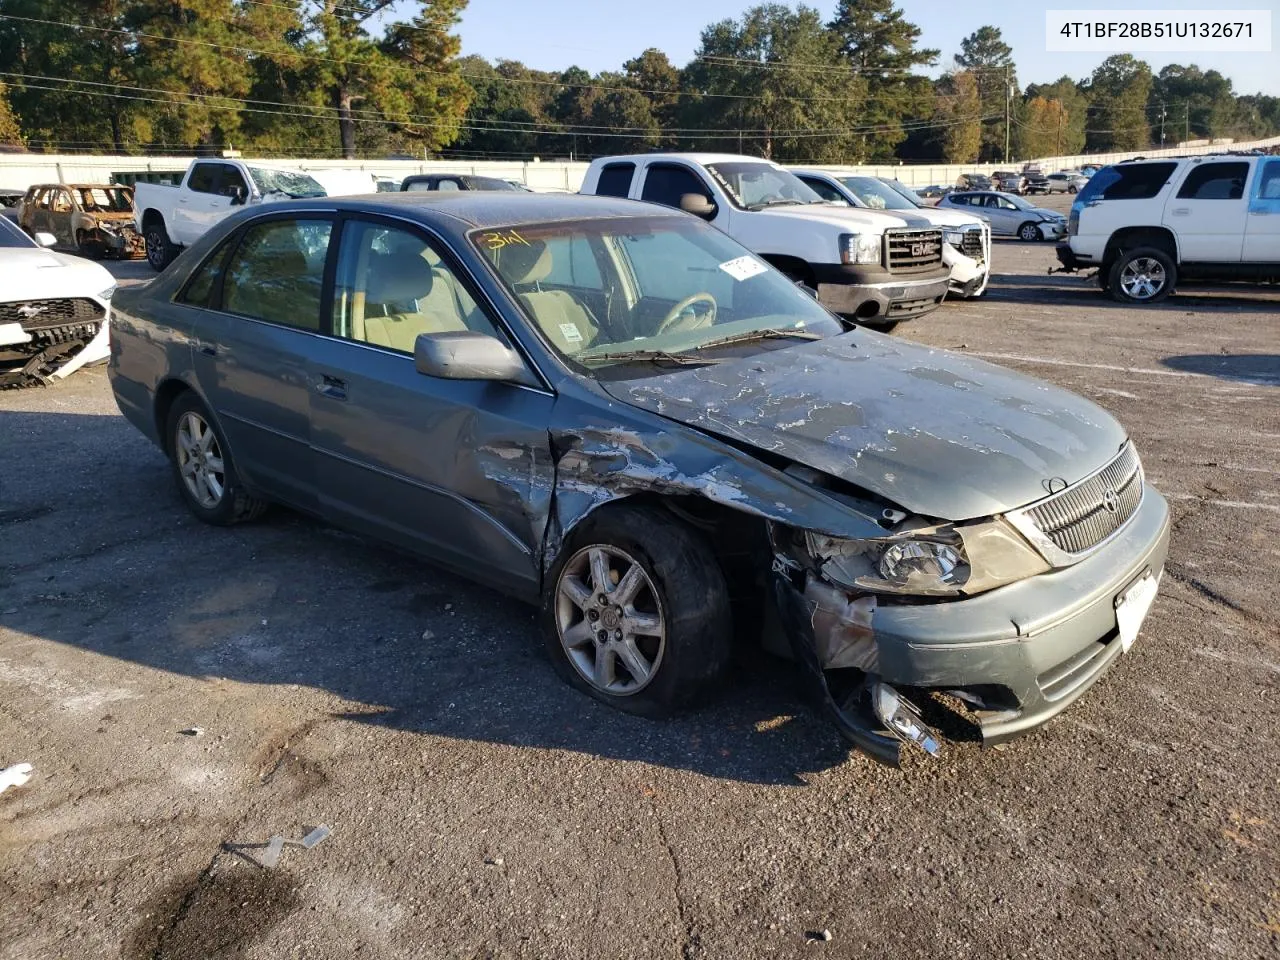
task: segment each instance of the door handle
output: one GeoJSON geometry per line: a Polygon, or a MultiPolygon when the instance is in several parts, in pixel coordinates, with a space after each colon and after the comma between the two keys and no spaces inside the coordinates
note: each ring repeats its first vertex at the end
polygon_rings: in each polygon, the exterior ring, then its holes
{"type": "Polygon", "coordinates": [[[218,350],[215,345],[204,343],[200,343],[199,346],[200,353],[206,356],[215,357],[218,355],[218,350]]]}
{"type": "Polygon", "coordinates": [[[179,203],[185,204],[188,202],[186,197],[179,197],[178,200],[179,203]]]}
{"type": "Polygon", "coordinates": [[[327,375],[323,375],[316,385],[316,389],[321,395],[334,400],[345,401],[347,397],[347,382],[343,379],[327,375]]]}
{"type": "Polygon", "coordinates": [[[1189,215],[1191,209],[1183,207],[1181,208],[1175,208],[1171,210],[1171,214],[1177,216],[1184,216],[1189,215]]]}

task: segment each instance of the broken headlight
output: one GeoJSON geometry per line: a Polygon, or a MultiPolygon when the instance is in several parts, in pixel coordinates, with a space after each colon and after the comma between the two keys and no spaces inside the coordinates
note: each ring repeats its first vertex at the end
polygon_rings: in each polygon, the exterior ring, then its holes
{"type": "Polygon", "coordinates": [[[880,539],[847,540],[806,533],[806,542],[810,555],[819,563],[822,576],[846,589],[872,593],[943,597],[973,595],[1050,570],[1049,565],[1019,533],[1001,519],[968,524],[933,524],[920,520],[906,522],[900,532],[880,539]]]}
{"type": "Polygon", "coordinates": [[[949,244],[958,249],[962,247],[964,238],[964,231],[959,228],[944,228],[944,240],[949,244]]]}

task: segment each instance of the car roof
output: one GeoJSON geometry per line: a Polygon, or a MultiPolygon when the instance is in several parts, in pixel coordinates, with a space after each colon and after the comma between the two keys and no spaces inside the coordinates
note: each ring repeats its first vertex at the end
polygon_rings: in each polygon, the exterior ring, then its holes
{"type": "Polygon", "coordinates": [[[663,151],[661,152],[613,156],[597,159],[592,163],[603,165],[618,162],[631,162],[635,163],[668,159],[675,160],[683,160],[704,165],[714,163],[737,162],[764,163],[773,166],[780,166],[775,161],[744,155],[704,152],[683,152],[663,151]]]}
{"type": "MultiPolygon", "coordinates": [[[[655,204],[616,198],[571,194],[543,194],[518,191],[465,191],[454,193],[417,192],[383,193],[327,198],[323,202],[342,211],[388,214],[394,216],[418,215],[425,221],[441,214],[471,227],[511,226],[524,224],[622,217],[683,217],[688,215],[674,209],[655,204]]],[[[296,202],[310,206],[321,201],[317,200],[296,202]]],[[[272,210],[284,205],[273,204],[272,210]]]]}

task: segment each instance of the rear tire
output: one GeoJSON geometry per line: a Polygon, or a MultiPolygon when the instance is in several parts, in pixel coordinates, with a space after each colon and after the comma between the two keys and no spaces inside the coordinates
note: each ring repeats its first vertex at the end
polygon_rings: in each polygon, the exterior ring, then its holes
{"type": "Polygon", "coordinates": [[[163,271],[167,265],[177,256],[177,250],[170,240],[163,222],[154,222],[146,227],[144,234],[146,257],[150,265],[158,272],[163,271]]]}
{"type": "Polygon", "coordinates": [[[1173,291],[1177,278],[1177,268],[1172,258],[1162,249],[1151,247],[1141,247],[1124,251],[1116,258],[1107,275],[1107,290],[1111,297],[1119,302],[1146,304],[1159,302],[1167,298],[1173,291]]]}
{"type": "Polygon", "coordinates": [[[241,482],[224,436],[206,407],[196,394],[188,390],[177,397],[169,412],[166,430],[166,443],[179,492],[196,518],[213,525],[226,526],[258,518],[266,508],[266,502],[249,494],[241,482]]]}
{"type": "Polygon", "coordinates": [[[695,699],[722,679],[730,660],[732,619],[727,585],[715,556],[703,537],[669,513],[653,506],[608,505],[585,519],[573,533],[552,570],[542,608],[544,643],[556,672],[570,686],[624,712],[655,718],[666,716],[695,699]]]}

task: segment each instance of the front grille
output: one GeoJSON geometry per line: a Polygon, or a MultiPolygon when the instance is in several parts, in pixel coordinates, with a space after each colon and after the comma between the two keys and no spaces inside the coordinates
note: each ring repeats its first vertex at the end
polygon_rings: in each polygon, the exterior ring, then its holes
{"type": "Polygon", "coordinates": [[[966,256],[977,261],[983,261],[984,255],[982,229],[965,229],[962,234],[961,252],[966,256]]]}
{"type": "Polygon", "coordinates": [[[913,274],[933,271],[942,261],[942,232],[939,228],[930,230],[891,230],[886,234],[887,257],[887,267],[890,272],[896,274],[913,274]]]}
{"type": "Polygon", "coordinates": [[[1055,496],[1037,504],[1026,511],[1028,518],[1061,550],[1072,555],[1084,553],[1114,534],[1133,516],[1142,498],[1143,481],[1140,460],[1131,444],[1127,444],[1118,456],[1100,472],[1055,496]]]}
{"type": "Polygon", "coordinates": [[[89,298],[65,298],[61,299],[35,300],[0,303],[0,323],[20,323],[24,329],[29,330],[72,323],[98,321],[104,319],[104,311],[99,304],[89,298]]]}

